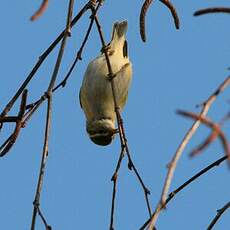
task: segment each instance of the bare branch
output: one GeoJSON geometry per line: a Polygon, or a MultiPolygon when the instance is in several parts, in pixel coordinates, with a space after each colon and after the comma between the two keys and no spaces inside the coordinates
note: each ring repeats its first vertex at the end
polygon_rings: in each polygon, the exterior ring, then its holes
{"type": "Polygon", "coordinates": [[[31,16],[30,20],[34,21],[35,20],[42,15],[47,8],[48,6],[48,0],[43,0],[43,1],[39,9],[31,16]]]}
{"type": "Polygon", "coordinates": [[[207,14],[216,13],[230,13],[230,8],[222,7],[215,7],[213,8],[207,8],[199,10],[194,13],[194,16],[199,16],[207,14]]]}
{"type": "MultiPolygon", "coordinates": [[[[191,158],[192,157],[200,153],[206,148],[208,147],[210,143],[214,141],[218,135],[214,130],[204,141],[193,150],[192,151],[190,154],[191,158]]],[[[230,117],[230,111],[228,114],[223,117],[219,123],[219,126],[222,126],[230,117]]]]}
{"type": "Polygon", "coordinates": [[[110,226],[110,230],[114,230],[113,225],[114,227],[114,215],[115,205],[115,201],[117,186],[117,182],[118,174],[121,164],[122,160],[124,156],[124,152],[125,150],[124,146],[122,146],[121,151],[117,164],[115,171],[111,179],[113,182],[113,187],[112,202],[111,209],[110,226]]]}
{"type": "Polygon", "coordinates": [[[222,130],[221,130],[219,125],[213,122],[209,119],[201,115],[198,115],[194,113],[190,112],[182,111],[183,110],[178,110],[177,113],[183,116],[191,118],[195,120],[198,120],[204,124],[209,127],[216,133],[215,136],[218,136],[220,138],[223,148],[225,152],[226,156],[228,156],[230,162],[230,147],[224,133],[223,134],[222,130]]]}
{"type": "Polygon", "coordinates": [[[91,20],[87,31],[83,41],[80,48],[77,53],[76,57],[68,72],[64,78],[53,90],[54,93],[58,88],[63,87],[65,87],[66,84],[75,66],[79,60],[82,60],[82,53],[89,36],[90,33],[94,22],[94,17],[99,9],[99,8],[101,5],[102,4],[98,4],[96,8],[93,12],[91,16],[91,20]]]}
{"type": "MultiPolygon", "coordinates": [[[[123,120],[120,113],[117,101],[117,96],[114,84],[114,75],[109,57],[108,53],[107,52],[106,45],[101,26],[98,18],[96,14],[95,16],[95,20],[100,38],[102,45],[102,51],[104,54],[106,59],[108,70],[108,75],[111,85],[112,92],[114,104],[118,127],[121,146],[121,150],[124,148],[127,154],[128,158],[129,161],[128,166],[130,170],[133,169],[141,185],[144,192],[146,202],[148,211],[149,211],[149,215],[151,216],[151,211],[150,204],[148,198],[148,196],[150,193],[139,174],[131,158],[131,157],[125,132],[123,124],[123,120]]],[[[116,181],[115,179],[114,186],[113,199],[115,199],[116,187],[116,181]]],[[[118,166],[120,164],[119,161],[121,161],[123,157],[120,157],[118,162],[118,166]]],[[[113,225],[113,217],[112,215],[111,218],[111,222],[113,225]]],[[[110,229],[113,229],[113,226],[110,225],[110,229]]],[[[111,213],[113,216],[113,212],[112,210],[111,213]]],[[[112,209],[113,210],[113,206],[112,209]]]]}
{"type": "Polygon", "coordinates": [[[6,155],[15,143],[19,135],[20,131],[23,126],[22,119],[25,112],[27,99],[27,95],[28,91],[26,90],[24,90],[22,96],[20,107],[20,109],[17,117],[14,118],[16,118],[15,122],[16,124],[15,128],[13,132],[7,139],[0,147],[0,157],[2,157],[6,155]]]}
{"type": "Polygon", "coordinates": [[[215,140],[218,135],[214,130],[208,137],[208,138],[205,139],[204,142],[199,145],[194,149],[193,149],[189,155],[192,157],[200,153],[206,148],[208,147],[210,143],[211,143],[215,140]]]}
{"type": "Polygon", "coordinates": [[[215,217],[210,224],[207,229],[208,230],[214,229],[213,228],[214,226],[225,211],[230,208],[230,202],[228,202],[228,203],[224,205],[221,209],[217,210],[217,213],[215,217]]]}
{"type": "MultiPolygon", "coordinates": [[[[161,198],[151,218],[148,221],[147,219],[146,223],[139,229],[142,230],[149,224],[149,229],[153,228],[156,222],[161,210],[165,207],[165,201],[166,203],[167,196],[171,183],[176,167],[177,163],[179,160],[185,148],[192,137],[200,125],[201,122],[198,120],[196,120],[188,131],[185,135],[182,141],[178,147],[170,163],[169,162],[169,166],[163,189],[162,191],[161,198]]],[[[200,116],[205,116],[209,110],[210,107],[220,93],[224,91],[224,90],[230,83],[230,76],[225,79],[225,80],[209,98],[203,103],[203,107],[199,115],[200,116]]]]}
{"type": "MultiPolygon", "coordinates": [[[[65,33],[65,31],[64,29],[49,47],[43,52],[39,58],[39,59],[35,65],[32,70],[26,78],[15,94],[5,107],[3,111],[1,112],[0,116],[1,118],[7,115],[7,114],[10,110],[16,101],[28,84],[32,79],[37,71],[40,67],[44,61],[53,50],[56,46],[62,39],[65,33]]],[[[83,16],[85,12],[89,10],[91,8],[91,4],[87,3],[79,12],[73,19],[70,25],[72,27],[76,24],[79,19],[83,16]]]]}
{"type": "MultiPolygon", "coordinates": [[[[218,166],[228,158],[227,156],[224,156],[209,165],[200,171],[185,182],[180,186],[173,191],[169,193],[167,200],[166,198],[165,206],[180,192],[189,185],[200,177],[207,173],[208,171],[217,166],[218,166]]],[[[150,221],[150,218],[140,229],[140,230],[144,230],[146,228],[150,221]]]]}
{"type": "Polygon", "coordinates": [[[61,44],[56,62],[52,76],[46,93],[48,102],[47,105],[46,126],[45,131],[45,135],[43,149],[42,157],[39,175],[36,192],[34,202],[33,201],[34,206],[33,213],[32,217],[31,230],[34,230],[35,228],[36,219],[37,213],[39,209],[42,186],[45,172],[45,168],[48,156],[48,149],[50,130],[51,123],[52,103],[52,90],[55,83],[60,66],[64,52],[67,40],[68,35],[69,37],[70,31],[70,25],[72,17],[73,8],[74,2],[74,0],[69,0],[68,16],[67,17],[66,27],[63,38],[61,44]]]}
{"type": "Polygon", "coordinates": [[[200,177],[207,173],[208,171],[217,166],[218,166],[228,158],[227,156],[224,156],[222,157],[209,165],[190,178],[190,179],[185,182],[180,186],[169,194],[167,199],[165,203],[165,205],[168,204],[169,201],[178,193],[190,184],[196,180],[200,177]]]}

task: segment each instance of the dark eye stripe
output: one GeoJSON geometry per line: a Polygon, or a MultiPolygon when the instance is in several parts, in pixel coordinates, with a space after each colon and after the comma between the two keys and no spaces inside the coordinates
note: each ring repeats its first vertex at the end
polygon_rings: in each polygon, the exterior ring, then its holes
{"type": "Polygon", "coordinates": [[[128,57],[128,44],[126,40],[125,41],[123,47],[123,57],[128,57]]]}

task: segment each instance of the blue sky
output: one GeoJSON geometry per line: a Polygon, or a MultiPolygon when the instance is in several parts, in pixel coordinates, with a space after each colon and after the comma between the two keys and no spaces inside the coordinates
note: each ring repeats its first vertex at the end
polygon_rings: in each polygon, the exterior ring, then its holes
{"type": "MultiPolygon", "coordinates": [[[[166,7],[156,0],[150,8],[146,19],[147,43],[142,43],[139,34],[139,13],[143,1],[106,1],[98,14],[102,22],[106,40],[110,40],[112,24],[118,20],[127,19],[129,24],[127,35],[130,59],[133,64],[133,81],[131,86],[127,105],[123,113],[124,123],[133,160],[151,193],[150,200],[153,209],[159,199],[166,174],[166,166],[186,132],[191,125],[191,121],[178,116],[174,111],[182,109],[199,112],[195,105],[204,101],[229,74],[230,41],[230,32],[228,28],[230,16],[221,14],[196,18],[192,16],[195,10],[206,7],[217,6],[230,6],[229,1],[206,1],[202,0],[186,1],[173,0],[181,20],[181,29],[176,31],[170,14],[166,7]]],[[[112,188],[111,178],[119,155],[119,138],[116,138],[112,145],[105,147],[97,146],[90,141],[85,130],[85,118],[78,101],[78,93],[85,70],[89,61],[98,55],[101,47],[95,26],[82,56],[83,60],[78,63],[66,87],[54,94],[53,109],[49,154],[41,199],[41,207],[49,223],[55,230],[90,229],[109,229],[112,188]]],[[[1,110],[30,71],[40,55],[49,45],[64,27],[68,1],[50,1],[48,9],[42,17],[33,23],[29,21],[29,17],[39,7],[40,1],[13,2],[3,1],[1,14],[2,30],[0,49],[1,66],[0,107],[1,110]]],[[[42,149],[46,108],[45,103],[22,131],[18,141],[8,155],[0,159],[0,176],[1,180],[0,199],[0,229],[14,230],[30,228],[34,196],[35,192],[42,149]]],[[[167,210],[160,215],[157,223],[158,229],[206,229],[217,210],[229,201],[230,193],[229,179],[230,171],[225,163],[207,174],[180,193],[169,204],[167,210]]],[[[125,157],[119,174],[117,199],[115,215],[115,230],[135,230],[143,224],[148,216],[143,193],[133,173],[127,169],[127,160],[125,157]]],[[[198,171],[224,154],[218,140],[199,156],[193,159],[188,157],[189,152],[209,134],[209,130],[201,126],[187,147],[178,165],[172,185],[173,190],[198,171]]],[[[72,36],[68,42],[58,77],[58,82],[64,77],[82,41],[90,15],[85,15],[72,31],[72,36]]],[[[58,49],[56,49],[42,66],[29,86],[29,102],[32,102],[45,92],[53,69],[58,49]]],[[[229,88],[216,101],[210,110],[209,117],[218,122],[229,110],[229,88]]],[[[223,230],[230,225],[229,211],[225,213],[216,226],[215,230],[223,230]]],[[[2,142],[13,127],[4,127],[0,139],[2,142]]],[[[75,14],[81,7],[85,1],[76,1],[75,14]]],[[[230,137],[228,122],[223,129],[228,137],[230,137]]],[[[44,229],[38,217],[36,229],[44,229]]],[[[17,113],[19,104],[17,103],[10,114],[17,113]]]]}

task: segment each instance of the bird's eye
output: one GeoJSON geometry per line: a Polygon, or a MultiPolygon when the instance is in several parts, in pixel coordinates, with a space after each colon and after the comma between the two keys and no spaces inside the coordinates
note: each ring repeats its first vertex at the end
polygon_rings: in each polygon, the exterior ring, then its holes
{"type": "Polygon", "coordinates": [[[128,57],[128,44],[126,40],[125,41],[123,47],[123,57],[128,57]]]}

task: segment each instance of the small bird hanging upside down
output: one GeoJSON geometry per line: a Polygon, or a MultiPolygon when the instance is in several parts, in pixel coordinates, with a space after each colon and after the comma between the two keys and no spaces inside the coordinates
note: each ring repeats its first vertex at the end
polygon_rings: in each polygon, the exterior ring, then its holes
{"type": "MultiPolygon", "coordinates": [[[[115,122],[116,118],[113,95],[110,81],[108,75],[109,74],[106,60],[104,54],[101,54],[92,61],[89,64],[85,73],[80,92],[80,103],[86,117],[86,130],[91,140],[96,144],[104,146],[111,143],[116,133],[115,122]]],[[[113,72],[115,76],[113,80],[114,82],[117,104],[120,109],[123,109],[127,101],[128,91],[132,76],[132,65],[128,57],[128,45],[125,37],[128,25],[127,21],[123,21],[114,23],[111,42],[106,47],[113,72]]]]}

